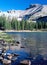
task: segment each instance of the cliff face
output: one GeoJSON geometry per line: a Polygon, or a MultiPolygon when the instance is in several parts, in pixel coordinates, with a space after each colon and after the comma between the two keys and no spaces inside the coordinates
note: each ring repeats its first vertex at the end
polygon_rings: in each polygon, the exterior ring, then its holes
{"type": "Polygon", "coordinates": [[[31,6],[28,8],[27,8],[24,18],[27,19],[25,18],[30,19],[39,19],[37,18],[47,16],[47,5],[42,5],[36,4],[34,5],[29,5],[31,6]]]}
{"type": "Polygon", "coordinates": [[[47,5],[34,4],[33,4],[29,6],[30,7],[25,9],[27,10],[10,10],[6,12],[1,12],[0,10],[0,16],[4,16],[11,19],[13,18],[17,18],[15,19],[19,20],[25,19],[28,20],[32,19],[30,20],[34,19],[35,20],[39,18],[40,17],[42,17],[47,16],[47,5]]]}

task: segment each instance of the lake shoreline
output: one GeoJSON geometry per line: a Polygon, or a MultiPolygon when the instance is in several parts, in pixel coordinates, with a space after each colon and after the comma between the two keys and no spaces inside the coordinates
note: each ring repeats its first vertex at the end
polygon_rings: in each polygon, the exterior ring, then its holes
{"type": "Polygon", "coordinates": [[[47,31],[43,31],[39,30],[36,31],[32,30],[34,31],[26,30],[3,30],[5,31],[0,30],[0,32],[47,32],[47,31]]]}

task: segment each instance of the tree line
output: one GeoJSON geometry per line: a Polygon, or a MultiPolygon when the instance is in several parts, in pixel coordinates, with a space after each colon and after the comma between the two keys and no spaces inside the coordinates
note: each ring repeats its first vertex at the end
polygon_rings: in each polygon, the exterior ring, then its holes
{"type": "Polygon", "coordinates": [[[6,17],[4,17],[0,16],[0,30],[35,30],[42,29],[46,29],[47,27],[47,22],[34,22],[30,21],[30,22],[26,20],[18,21],[18,20],[13,18],[12,20],[6,19],[6,17]]]}

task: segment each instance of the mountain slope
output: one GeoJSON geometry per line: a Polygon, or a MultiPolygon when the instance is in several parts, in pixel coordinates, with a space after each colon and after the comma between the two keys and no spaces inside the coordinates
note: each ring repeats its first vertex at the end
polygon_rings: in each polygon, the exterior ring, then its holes
{"type": "Polygon", "coordinates": [[[47,16],[47,5],[34,4],[33,4],[29,6],[30,7],[25,9],[27,10],[10,10],[6,12],[1,12],[0,10],[0,16],[5,16],[5,17],[10,19],[15,18],[18,20],[26,19],[27,20],[31,20],[29,19],[33,20],[34,18],[34,20],[40,18],[38,17],[42,17],[47,16]]]}
{"type": "MultiPolygon", "coordinates": [[[[27,9],[28,13],[24,16],[25,18],[28,17],[28,19],[36,19],[40,17],[47,16],[47,5],[41,5],[37,4],[36,6],[35,4],[35,7],[27,9]],[[32,11],[31,12],[31,10],[32,10],[32,11]]],[[[32,6],[32,5],[31,4],[31,6],[32,6]]]]}

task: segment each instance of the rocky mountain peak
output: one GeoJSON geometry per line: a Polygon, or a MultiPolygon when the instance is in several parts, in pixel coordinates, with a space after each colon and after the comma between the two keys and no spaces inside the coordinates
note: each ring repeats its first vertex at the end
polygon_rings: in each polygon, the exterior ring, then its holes
{"type": "Polygon", "coordinates": [[[36,4],[32,4],[27,8],[25,9],[27,10],[9,10],[6,12],[0,12],[0,16],[4,16],[3,15],[9,18],[10,16],[11,20],[13,18],[17,18],[19,20],[26,19],[27,20],[32,19],[36,19],[40,17],[47,16],[47,5],[36,4]]]}

